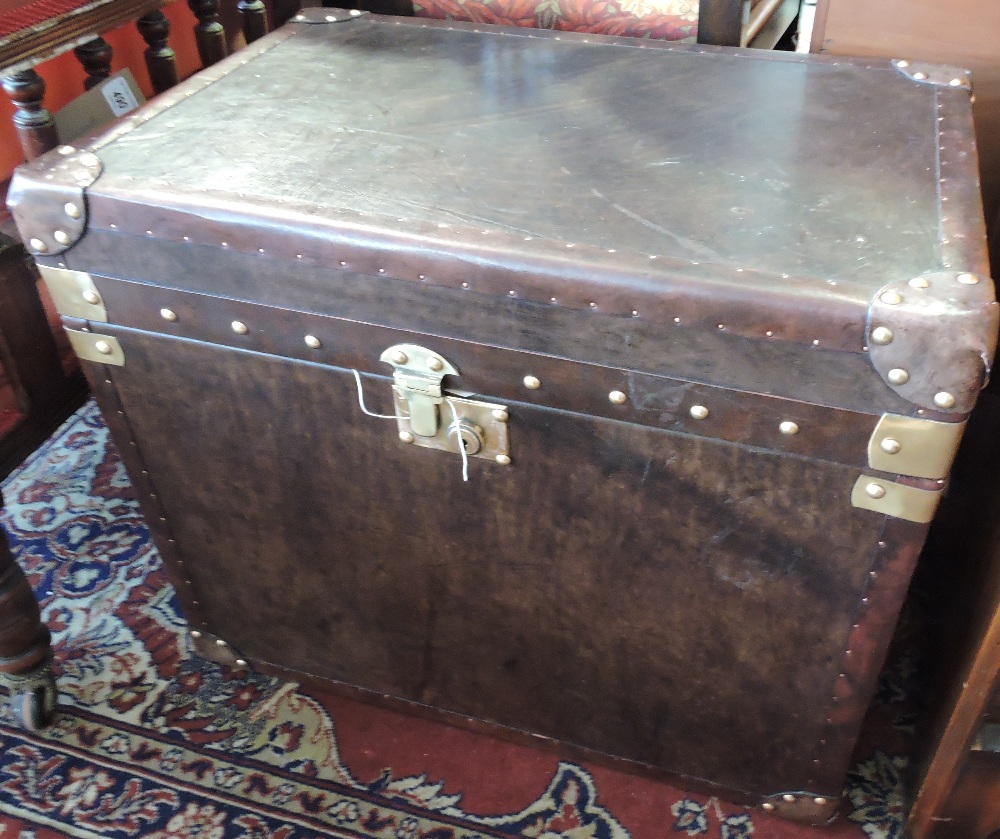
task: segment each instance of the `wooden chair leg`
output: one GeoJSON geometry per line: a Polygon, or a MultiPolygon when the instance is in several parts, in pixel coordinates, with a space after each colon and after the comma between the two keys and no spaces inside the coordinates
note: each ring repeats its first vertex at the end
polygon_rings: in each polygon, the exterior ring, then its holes
{"type": "Polygon", "coordinates": [[[225,58],[228,52],[224,28],[219,19],[218,0],[188,0],[189,7],[199,21],[195,28],[195,35],[199,53],[203,66],[207,67],[225,58]]]}
{"type": "Polygon", "coordinates": [[[239,0],[237,6],[242,15],[242,23],[245,40],[248,44],[267,34],[268,28],[267,22],[266,7],[263,0],[239,0]]]}
{"type": "Polygon", "coordinates": [[[109,78],[111,74],[111,67],[113,55],[113,48],[100,36],[83,44],[75,49],[74,53],[88,74],[85,80],[84,85],[87,90],[109,78]]]}
{"type": "Polygon", "coordinates": [[[3,77],[2,86],[17,109],[13,118],[19,140],[25,159],[29,161],[54,148],[59,144],[56,128],[50,112],[44,108],[45,82],[33,68],[19,73],[3,77]]]}
{"type": "Polygon", "coordinates": [[[170,27],[169,20],[162,11],[157,10],[141,17],[137,22],[138,30],[148,46],[144,54],[147,68],[154,91],[160,93],[176,85],[179,79],[176,63],[175,51],[168,46],[170,27]]]}
{"type": "Polygon", "coordinates": [[[27,729],[36,730],[48,724],[54,716],[57,692],[51,666],[50,634],[41,622],[38,604],[23,572],[14,560],[4,534],[0,530],[0,684],[8,689],[16,720],[27,729]]]}

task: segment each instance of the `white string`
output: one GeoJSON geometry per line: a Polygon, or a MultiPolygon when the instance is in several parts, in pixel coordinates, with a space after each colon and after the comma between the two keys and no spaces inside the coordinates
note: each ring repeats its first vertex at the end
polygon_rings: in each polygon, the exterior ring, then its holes
{"type": "Polygon", "coordinates": [[[356,381],[359,405],[363,413],[369,417],[395,420],[399,418],[395,415],[381,415],[373,413],[366,408],[364,401],[361,378],[357,370],[351,369],[356,381]]]}
{"type": "Polygon", "coordinates": [[[463,481],[468,483],[468,455],[461,432],[461,426],[457,410],[452,400],[446,398],[445,401],[451,409],[453,416],[459,448],[462,459],[462,467],[463,481]]]}
{"type": "MultiPolygon", "coordinates": [[[[463,481],[468,483],[468,455],[461,434],[460,418],[457,409],[452,400],[445,398],[446,402],[451,410],[457,432],[457,436],[460,454],[462,459],[462,467],[463,481]]],[[[356,381],[359,405],[363,413],[368,416],[374,418],[397,420],[400,418],[396,415],[381,415],[369,411],[364,403],[363,388],[359,372],[355,369],[351,369],[356,381]]]]}

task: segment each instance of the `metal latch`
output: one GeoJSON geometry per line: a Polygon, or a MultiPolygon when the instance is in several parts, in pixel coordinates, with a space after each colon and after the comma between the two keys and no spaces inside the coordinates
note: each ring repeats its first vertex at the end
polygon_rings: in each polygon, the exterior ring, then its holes
{"type": "Polygon", "coordinates": [[[381,354],[380,360],[394,365],[394,384],[405,397],[412,433],[421,437],[433,437],[437,435],[440,422],[440,406],[443,402],[442,383],[445,375],[458,375],[457,369],[438,354],[417,345],[402,344],[391,347],[381,354]]]}
{"type": "Polygon", "coordinates": [[[509,416],[506,406],[471,399],[466,396],[444,392],[443,383],[445,375],[459,376],[458,369],[438,353],[417,345],[401,344],[389,348],[382,353],[379,360],[393,365],[393,398],[400,440],[406,443],[458,453],[463,449],[467,456],[493,460],[504,465],[510,464],[508,430],[507,425],[509,416]]]}

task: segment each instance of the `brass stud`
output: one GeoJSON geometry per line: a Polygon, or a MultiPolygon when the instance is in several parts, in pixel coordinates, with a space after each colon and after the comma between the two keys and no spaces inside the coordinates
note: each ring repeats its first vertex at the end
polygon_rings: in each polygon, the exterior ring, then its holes
{"type": "Polygon", "coordinates": [[[400,431],[399,434],[399,438],[403,443],[412,444],[415,439],[414,435],[408,431],[400,431]]]}
{"type": "Polygon", "coordinates": [[[80,207],[72,202],[69,202],[64,205],[64,211],[70,218],[79,219],[82,215],[80,207]]]}
{"type": "Polygon", "coordinates": [[[191,637],[195,639],[198,639],[202,637],[202,633],[200,631],[196,630],[192,630],[190,633],[191,637]]]}
{"type": "Polygon", "coordinates": [[[793,435],[799,432],[799,428],[798,424],[792,421],[782,421],[779,425],[779,431],[785,435],[793,435]]]}
{"type": "Polygon", "coordinates": [[[523,383],[525,387],[532,390],[536,390],[540,388],[542,383],[537,377],[529,375],[523,378],[523,383]]]}
{"type": "Polygon", "coordinates": [[[165,320],[172,322],[178,321],[178,315],[172,310],[168,308],[162,308],[160,311],[160,316],[165,320]]]}
{"type": "Polygon", "coordinates": [[[887,374],[887,378],[890,383],[896,385],[902,385],[907,383],[909,379],[909,374],[905,369],[899,368],[892,368],[887,374]]]}
{"type": "Polygon", "coordinates": [[[310,334],[304,336],[304,342],[306,346],[312,349],[317,349],[321,347],[321,341],[315,336],[310,334]]]}
{"type": "Polygon", "coordinates": [[[95,291],[88,289],[81,294],[84,301],[90,304],[95,305],[99,304],[101,301],[99,294],[95,291]]]}
{"type": "Polygon", "coordinates": [[[761,805],[763,809],[769,812],[775,810],[776,806],[773,802],[765,802],[761,805]]]}
{"type": "Polygon", "coordinates": [[[888,345],[893,339],[894,335],[891,329],[881,326],[874,329],[871,334],[871,339],[873,343],[880,345],[888,345]]]}
{"type": "Polygon", "coordinates": [[[960,284],[973,285],[978,284],[979,278],[971,273],[963,272],[958,275],[956,279],[960,284]]]}
{"type": "Polygon", "coordinates": [[[943,391],[936,393],[933,399],[935,405],[940,408],[945,409],[953,408],[956,402],[955,396],[948,392],[943,391]]]}
{"type": "Polygon", "coordinates": [[[792,794],[784,794],[782,797],[783,801],[790,803],[795,803],[796,797],[792,794]]]}
{"type": "Polygon", "coordinates": [[[409,359],[406,353],[401,350],[395,350],[391,355],[391,359],[393,363],[401,365],[406,364],[409,359]]]}
{"type": "Polygon", "coordinates": [[[709,410],[707,407],[700,405],[695,405],[691,407],[689,412],[691,417],[698,420],[706,419],[709,415],[709,410]]]}
{"type": "Polygon", "coordinates": [[[244,323],[239,321],[235,321],[230,325],[233,331],[238,334],[247,334],[249,330],[247,325],[244,323]]]}
{"type": "Polygon", "coordinates": [[[887,291],[880,295],[880,300],[887,305],[897,305],[903,302],[903,298],[899,293],[894,291],[887,291]]]}
{"type": "Polygon", "coordinates": [[[875,482],[872,482],[866,485],[865,490],[866,494],[873,499],[882,499],[886,494],[886,488],[880,484],[875,482]]]}
{"type": "Polygon", "coordinates": [[[617,405],[622,405],[627,401],[627,397],[625,393],[619,390],[615,390],[610,392],[608,397],[610,402],[617,405]]]}
{"type": "Polygon", "coordinates": [[[928,288],[930,285],[930,281],[923,277],[917,277],[908,281],[908,286],[915,288],[928,288]]]}
{"type": "Polygon", "coordinates": [[[827,799],[824,797],[815,797],[813,800],[816,805],[821,806],[825,806],[827,803],[827,799]]]}
{"type": "Polygon", "coordinates": [[[900,60],[897,62],[897,66],[902,69],[909,67],[910,62],[906,60],[900,60]]]}
{"type": "Polygon", "coordinates": [[[113,353],[113,349],[110,343],[104,340],[95,341],[94,348],[100,353],[106,355],[110,355],[113,353]]]}
{"type": "Polygon", "coordinates": [[[438,371],[442,370],[444,365],[442,360],[435,356],[429,356],[426,361],[427,368],[433,371],[438,371]]]}
{"type": "Polygon", "coordinates": [[[950,86],[957,87],[963,85],[963,80],[960,78],[954,78],[949,82],[950,86]]]}
{"type": "Polygon", "coordinates": [[[30,247],[34,250],[41,253],[47,252],[48,248],[46,244],[43,240],[36,238],[32,238],[29,243],[30,247]]]}
{"type": "Polygon", "coordinates": [[[913,78],[920,81],[926,80],[929,76],[924,72],[920,71],[913,74],[913,78]]]}
{"type": "Polygon", "coordinates": [[[70,236],[65,231],[61,230],[57,230],[53,232],[53,237],[56,241],[58,243],[62,245],[68,245],[71,240],[70,236]]]}
{"type": "Polygon", "coordinates": [[[227,646],[227,642],[222,639],[216,639],[216,645],[220,647],[224,647],[227,646]]]}
{"type": "Polygon", "coordinates": [[[502,454],[498,454],[495,459],[498,464],[503,465],[511,465],[511,459],[508,455],[502,454]]]}
{"type": "Polygon", "coordinates": [[[507,411],[502,409],[494,409],[492,413],[493,418],[500,422],[507,422],[509,418],[509,415],[507,411]]]}
{"type": "Polygon", "coordinates": [[[901,449],[901,445],[898,440],[891,438],[884,438],[880,444],[880,448],[886,453],[892,455],[899,453],[901,449]]]}

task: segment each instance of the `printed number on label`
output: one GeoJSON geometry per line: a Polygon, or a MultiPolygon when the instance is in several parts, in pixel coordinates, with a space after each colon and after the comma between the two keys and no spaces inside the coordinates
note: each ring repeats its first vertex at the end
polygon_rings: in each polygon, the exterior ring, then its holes
{"type": "Polygon", "coordinates": [[[124,77],[119,76],[111,80],[102,88],[102,92],[114,115],[120,117],[138,107],[138,102],[124,77]]]}

